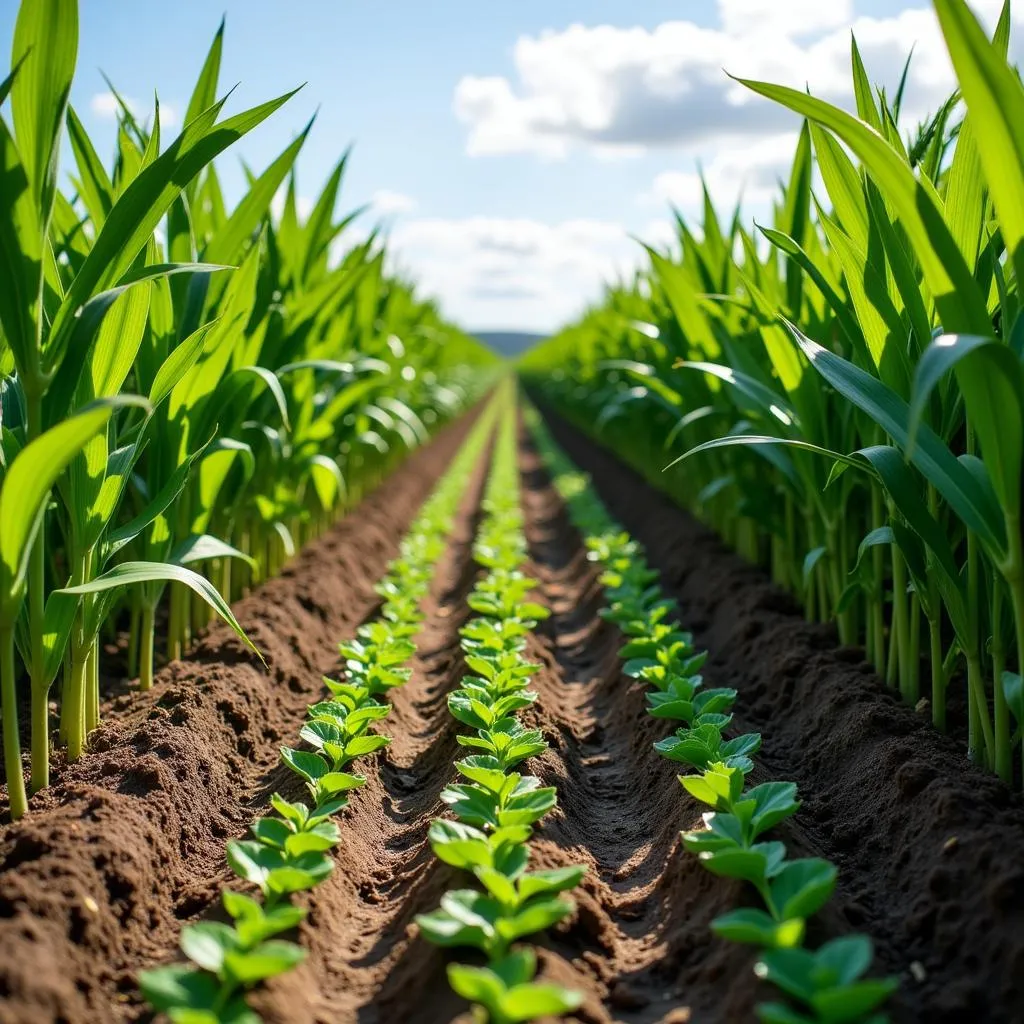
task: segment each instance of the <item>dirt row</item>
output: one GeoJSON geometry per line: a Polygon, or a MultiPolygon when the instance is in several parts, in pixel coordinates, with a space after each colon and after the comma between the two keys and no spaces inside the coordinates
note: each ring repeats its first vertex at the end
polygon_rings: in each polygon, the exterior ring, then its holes
{"type": "Polygon", "coordinates": [[[265,670],[225,626],[213,626],[188,657],[161,670],[151,693],[121,696],[106,704],[103,726],[91,737],[88,755],[60,773],[55,785],[33,799],[28,817],[0,828],[0,1023],[5,1024],[101,1024],[138,1019],[141,1013],[135,978],[139,969],[174,958],[181,926],[207,912],[229,876],[224,857],[225,841],[242,834],[285,778],[278,759],[280,745],[295,740],[307,707],[322,691],[322,674],[337,666],[337,643],[375,610],[379,600],[372,590],[421,505],[466,434],[473,416],[442,430],[329,533],[303,551],[282,574],[236,605],[237,617],[266,658],[265,670]]]}
{"type": "MultiPolygon", "coordinates": [[[[859,648],[839,648],[833,627],[806,623],[795,602],[647,483],[548,410],[547,420],[562,448],[589,474],[609,510],[642,544],[698,645],[711,651],[703,673],[708,685],[737,688],[736,726],[764,734],[754,782],[780,778],[797,782],[803,804],[797,816],[775,831],[794,855],[825,856],[840,869],[838,893],[809,929],[812,943],[859,929],[875,939],[879,970],[900,976],[901,988],[889,1007],[893,1021],[950,1024],[1024,1021],[1024,814],[1021,798],[965,759],[958,744],[932,730],[927,718],[902,705],[874,674],[859,648]]],[[[665,765],[650,764],[647,744],[670,731],[642,714],[642,693],[609,662],[592,610],[593,595],[577,544],[558,539],[572,534],[556,501],[537,496],[549,508],[547,560],[552,580],[563,587],[566,616],[553,646],[570,687],[565,701],[585,709],[576,726],[562,730],[562,753],[549,766],[554,777],[567,773],[566,822],[551,830],[553,841],[585,843],[614,899],[598,898],[599,911],[586,907],[560,954],[594,964],[592,973],[602,979],[610,963],[628,971],[609,990],[613,1021],[671,1021],[662,1008],[679,1000],[698,1022],[752,1021],[754,1003],[768,993],[751,975],[752,956],[708,935],[706,922],[744,897],[726,882],[705,877],[668,834],[698,822],[700,809],[680,788],[665,765]],[[589,834],[569,806],[590,793],[589,834]],[[597,960],[584,941],[586,931],[599,936],[597,960]],[[589,783],[577,783],[579,759],[586,770],[590,750],[589,783]],[[633,860],[619,864],[631,847],[633,860]]]]}
{"type": "MultiPolygon", "coordinates": [[[[41,801],[42,810],[0,837],[0,1023],[145,1020],[134,994],[135,969],[171,956],[181,924],[207,913],[226,876],[222,847],[262,809],[270,792],[295,785],[276,765],[277,747],[297,732],[303,713],[336,661],[336,643],[374,610],[371,587],[465,429],[462,425],[442,435],[290,569],[237,609],[270,657],[271,673],[263,675],[225,631],[214,629],[192,657],[162,673],[151,699],[115,702],[93,752],[41,801]]],[[[812,927],[813,942],[861,929],[876,939],[880,969],[902,977],[891,1015],[897,1022],[1010,1022],[1024,1019],[1024,810],[1019,799],[962,759],[957,748],[889,695],[856,650],[838,648],[831,628],[804,623],[794,603],[632,472],[560,420],[549,418],[559,442],[592,477],[607,506],[644,545],[699,643],[709,649],[707,684],[737,687],[739,725],[765,734],[756,780],[789,778],[799,784],[803,808],[778,834],[794,855],[826,855],[840,866],[840,890],[812,927]]],[[[583,862],[588,866],[574,917],[541,940],[543,973],[582,990],[586,1000],[573,1019],[590,1024],[730,1024],[754,1020],[754,1004],[768,994],[753,976],[751,952],[712,937],[710,919],[748,898],[740,886],[711,876],[679,847],[679,831],[699,824],[701,809],[676,782],[676,767],[651,749],[671,728],[645,714],[644,690],[620,673],[617,631],[597,617],[602,600],[597,574],[525,434],[519,448],[532,573],[540,580],[539,598],[554,611],[531,642],[539,701],[525,719],[545,732],[551,749],[524,767],[559,789],[559,803],[534,840],[534,867],[583,862]]],[[[481,465],[453,526],[452,542],[437,574],[412,680],[396,694],[386,730],[394,739],[345,813],[335,875],[305,899],[310,914],[298,937],[311,954],[306,964],[254,997],[254,1006],[272,1024],[462,1024],[462,1006],[446,987],[445,956],[419,939],[413,921],[459,879],[433,857],[424,839],[459,750],[444,698],[463,673],[457,636],[474,576],[471,551],[484,475],[481,465]]]]}

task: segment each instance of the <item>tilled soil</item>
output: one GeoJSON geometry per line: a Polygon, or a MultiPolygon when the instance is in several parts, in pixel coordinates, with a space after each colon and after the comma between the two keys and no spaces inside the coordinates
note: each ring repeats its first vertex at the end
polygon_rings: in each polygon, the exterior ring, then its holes
{"type": "MultiPolygon", "coordinates": [[[[455,427],[414,458],[333,533],[238,609],[270,660],[271,674],[262,674],[225,631],[213,629],[194,656],[162,673],[153,696],[115,705],[92,753],[39,802],[41,811],[0,835],[0,1022],[119,1021],[143,1017],[134,994],[134,970],[171,957],[181,923],[209,913],[227,876],[222,849],[264,806],[270,791],[295,785],[276,765],[277,747],[296,735],[305,707],[320,691],[320,674],[336,665],[335,644],[373,611],[372,585],[462,432],[455,427]]],[[[840,889],[810,930],[813,943],[860,929],[875,938],[879,970],[900,975],[901,989],[889,1008],[897,1022],[1011,1022],[1024,1021],[1024,806],[883,688],[857,650],[838,648],[831,628],[806,624],[794,602],[618,461],[552,415],[549,425],[613,512],[643,544],[699,645],[708,647],[707,683],[738,688],[737,725],[765,736],[755,778],[797,781],[804,806],[777,834],[795,855],[826,855],[840,866],[840,889]]],[[[554,611],[531,642],[539,701],[525,719],[547,735],[551,749],[523,767],[559,789],[559,809],[546,818],[533,843],[535,867],[581,862],[588,867],[573,917],[540,941],[543,974],[581,989],[586,1001],[572,1019],[590,1024],[732,1024],[754,1020],[754,1005],[771,993],[753,977],[751,951],[713,938],[707,925],[716,915],[749,899],[741,886],[712,876],[680,848],[679,831],[699,825],[701,809],[676,782],[676,768],[651,747],[671,726],[645,715],[644,690],[619,672],[617,631],[598,617],[601,586],[526,436],[521,440],[524,504],[538,598],[554,611]]],[[[412,920],[460,878],[433,858],[425,833],[460,750],[444,698],[463,672],[457,634],[474,574],[470,551],[483,475],[479,471],[454,525],[452,544],[438,571],[412,680],[395,693],[385,731],[394,738],[345,812],[335,874],[304,900],[310,914],[298,937],[311,954],[301,969],[274,982],[252,1002],[273,1023],[452,1024],[463,1008],[446,987],[445,956],[420,940],[412,920]]]]}
{"type": "MultiPolygon", "coordinates": [[[[773,833],[796,855],[823,855],[839,865],[838,893],[809,929],[813,944],[853,931],[867,932],[876,942],[878,970],[900,976],[901,988],[888,1007],[894,1021],[943,1024],[1024,1022],[1024,804],[1002,784],[967,761],[959,745],[934,731],[926,718],[901,704],[874,674],[860,649],[838,647],[832,627],[806,623],[794,601],[623,464],[549,411],[547,420],[561,446],[591,478],[609,510],[643,545],[667,592],[678,600],[681,620],[710,655],[703,672],[708,685],[737,688],[736,726],[764,735],[754,781],[795,780],[803,805],[796,816],[773,833]]],[[[612,977],[609,1004],[626,985],[620,1006],[581,1015],[584,1020],[675,1021],[664,1007],[688,1007],[695,1022],[753,1021],[753,1005],[769,993],[751,974],[752,956],[707,934],[706,921],[744,897],[738,889],[701,873],[671,837],[699,820],[699,806],[673,781],[671,767],[649,762],[646,743],[671,731],[642,716],[642,693],[608,661],[600,627],[581,600],[593,587],[570,563],[583,557],[565,538],[572,533],[537,472],[537,501],[548,509],[547,559],[569,617],[581,630],[576,648],[559,633],[558,658],[583,685],[567,687],[565,702],[589,708],[592,724],[583,716],[583,749],[572,725],[561,733],[566,753],[550,762],[553,778],[563,777],[565,819],[548,831],[553,840],[589,851],[614,898],[601,897],[595,912],[586,900],[564,956],[586,960],[598,982],[589,990],[595,1003],[612,977]],[[572,807],[594,793],[582,821],[572,807]],[[590,783],[577,784],[580,758],[590,783]],[[622,877],[622,854],[635,851],[622,877]]]]}
{"type": "Polygon", "coordinates": [[[0,1021],[4,1024],[102,1024],[136,1018],[140,1011],[135,979],[138,969],[174,958],[181,925],[208,910],[228,877],[224,856],[225,840],[242,834],[284,778],[278,762],[279,745],[295,741],[307,706],[322,692],[322,673],[337,665],[337,644],[371,613],[379,601],[372,589],[426,496],[467,432],[471,417],[444,429],[331,531],[300,554],[285,571],[235,606],[237,617],[266,658],[266,670],[226,627],[215,625],[187,657],[160,672],[151,692],[114,698],[84,758],[62,771],[54,786],[33,799],[28,817],[0,829],[0,1021]]]}

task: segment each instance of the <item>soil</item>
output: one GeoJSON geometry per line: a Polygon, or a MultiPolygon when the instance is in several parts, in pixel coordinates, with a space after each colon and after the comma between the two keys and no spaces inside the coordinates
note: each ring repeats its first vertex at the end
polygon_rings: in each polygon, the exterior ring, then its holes
{"type": "Polygon", "coordinates": [[[241,835],[288,773],[279,766],[279,745],[294,741],[308,706],[322,691],[322,675],[337,663],[337,645],[374,611],[379,600],[372,590],[420,506],[467,432],[472,416],[442,430],[323,538],[307,547],[280,575],[234,606],[238,619],[265,656],[266,669],[224,625],[213,626],[186,658],[161,670],[150,693],[116,697],[104,709],[104,723],[91,737],[88,755],[61,772],[53,787],[33,798],[29,815],[0,829],[0,1023],[5,1024],[102,1024],[138,1018],[141,1012],[135,979],[137,970],[175,958],[180,926],[206,912],[229,877],[224,855],[226,840],[241,835]]]}
{"type": "MultiPolygon", "coordinates": [[[[375,611],[371,587],[465,429],[460,424],[415,456],[332,532],[236,609],[269,659],[265,674],[225,630],[214,628],[189,657],[161,673],[151,696],[115,699],[88,756],[33,802],[33,815],[0,833],[0,1024],[148,1020],[133,987],[137,969],[172,958],[182,923],[216,913],[216,894],[228,877],[223,857],[225,839],[241,834],[274,789],[294,786],[275,760],[336,662],[335,644],[375,611]]],[[[552,415],[555,437],[593,480],[612,513],[642,542],[699,645],[710,649],[706,679],[739,690],[737,725],[765,735],[755,780],[796,781],[804,806],[777,834],[794,855],[829,856],[841,869],[838,892],[810,929],[813,944],[856,930],[873,936],[879,972],[897,974],[902,985],[889,1010],[897,1023],[1011,1022],[1024,1020],[1024,808],[1019,798],[962,758],[958,746],[896,700],[874,676],[859,650],[839,648],[831,628],[806,623],[792,600],[628,468],[552,415]]],[[[755,1020],[754,1005],[772,994],[754,978],[750,950],[714,939],[707,926],[716,915],[749,899],[741,886],[712,876],[680,848],[679,831],[699,824],[701,809],[676,782],[676,766],[654,754],[652,744],[670,730],[645,714],[644,690],[619,671],[617,630],[600,620],[601,586],[526,436],[521,438],[524,504],[537,597],[554,611],[531,641],[539,700],[525,719],[547,735],[551,749],[524,767],[559,789],[559,805],[533,839],[533,866],[586,863],[575,915],[540,941],[543,974],[582,990],[586,1001],[571,1019],[589,1024],[733,1024],[755,1020]]],[[[386,732],[394,738],[344,815],[335,874],[302,900],[310,912],[297,937],[309,951],[307,963],[251,998],[271,1024],[450,1024],[468,1019],[444,979],[445,956],[419,938],[413,921],[460,878],[434,858],[424,838],[459,750],[444,698],[463,672],[457,633],[474,576],[470,550],[483,478],[481,465],[457,517],[449,550],[439,566],[411,682],[395,693],[386,732]]]]}

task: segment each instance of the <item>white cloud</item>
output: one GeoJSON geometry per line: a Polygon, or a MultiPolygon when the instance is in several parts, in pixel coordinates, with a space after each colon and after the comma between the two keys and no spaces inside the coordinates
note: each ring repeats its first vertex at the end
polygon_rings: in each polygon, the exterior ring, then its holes
{"type": "Polygon", "coordinates": [[[851,0],[749,0],[718,0],[718,7],[722,28],[726,34],[738,36],[764,33],[792,37],[811,35],[822,30],[831,29],[850,24],[854,17],[854,6],[851,0]]]}
{"type": "MultiPolygon", "coordinates": [[[[849,105],[852,99],[849,60],[851,27],[873,80],[895,85],[910,49],[914,47],[907,93],[908,117],[922,116],[937,107],[953,88],[954,80],[936,19],[930,7],[909,8],[883,17],[857,17],[851,0],[718,0],[720,28],[706,28],[684,20],[664,22],[653,29],[576,25],[518,38],[513,51],[515,78],[467,75],[456,85],[454,112],[468,127],[467,151],[471,156],[527,151],[546,158],[563,158],[574,149],[637,151],[669,145],[693,151],[715,145],[766,137],[792,128],[796,119],[779,105],[763,100],[726,76],[725,72],[810,90],[833,102],[849,105]]],[[[998,10],[998,0],[983,0],[981,13],[990,24],[998,10]]]]}
{"type": "MultiPolygon", "coordinates": [[[[105,120],[116,120],[121,112],[121,107],[115,95],[109,91],[94,94],[90,100],[89,106],[93,114],[105,120]]],[[[160,102],[160,123],[163,132],[180,126],[181,117],[175,104],[160,102]]],[[[135,119],[147,124],[153,111],[134,98],[122,95],[122,100],[135,119]]]]}
{"type": "Polygon", "coordinates": [[[390,246],[400,266],[411,271],[425,293],[439,297],[446,314],[473,328],[505,326],[546,331],[578,315],[588,302],[598,300],[604,284],[632,272],[641,261],[642,251],[619,224],[593,219],[569,220],[553,224],[530,219],[472,217],[461,219],[421,218],[407,221],[392,232],[390,246]]]}
{"type": "Polygon", "coordinates": [[[403,193],[387,189],[380,189],[375,192],[371,198],[371,204],[376,213],[385,215],[406,213],[416,209],[417,203],[413,198],[403,193]]]}
{"type": "MultiPolygon", "coordinates": [[[[779,192],[779,182],[788,179],[796,148],[798,137],[796,133],[784,132],[754,142],[745,147],[727,147],[717,151],[703,169],[703,176],[716,207],[721,215],[728,215],[742,198],[745,211],[758,212],[768,208],[779,192]]],[[[662,206],[669,204],[687,214],[696,213],[704,203],[700,172],[670,170],[657,174],[650,188],[638,197],[640,204],[662,206]]]]}

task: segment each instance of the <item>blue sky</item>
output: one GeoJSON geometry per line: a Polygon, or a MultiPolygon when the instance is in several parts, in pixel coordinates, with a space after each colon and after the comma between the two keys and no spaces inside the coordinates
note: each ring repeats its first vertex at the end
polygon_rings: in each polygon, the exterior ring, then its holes
{"type": "MultiPolygon", "coordinates": [[[[802,85],[838,102],[848,102],[846,57],[850,30],[855,29],[873,75],[892,83],[911,43],[918,46],[911,92],[913,113],[933,109],[951,83],[927,0],[627,0],[529,0],[481,5],[460,0],[374,4],[320,0],[179,0],[173,3],[82,0],[78,73],[71,101],[104,153],[113,143],[114,123],[100,70],[145,111],[155,88],[168,115],[180,117],[222,11],[227,19],[221,87],[238,86],[231,109],[250,105],[306,82],[302,93],[226,155],[221,168],[230,199],[241,188],[240,157],[257,169],[271,161],[316,110],[318,120],[299,160],[299,193],[312,199],[346,144],[356,143],[342,199],[345,207],[376,200],[375,217],[388,217],[397,260],[440,299],[445,310],[469,328],[552,329],[599,295],[602,281],[637,264],[639,250],[629,233],[662,242],[667,236],[669,200],[687,212],[695,209],[700,163],[721,206],[733,204],[742,187],[750,217],[768,211],[776,178],[785,172],[794,124],[765,104],[751,105],[719,70],[802,85]]],[[[16,3],[0,2],[0,45],[9,51],[16,3]]],[[[980,0],[984,15],[991,19],[998,0],[980,0]]]]}

